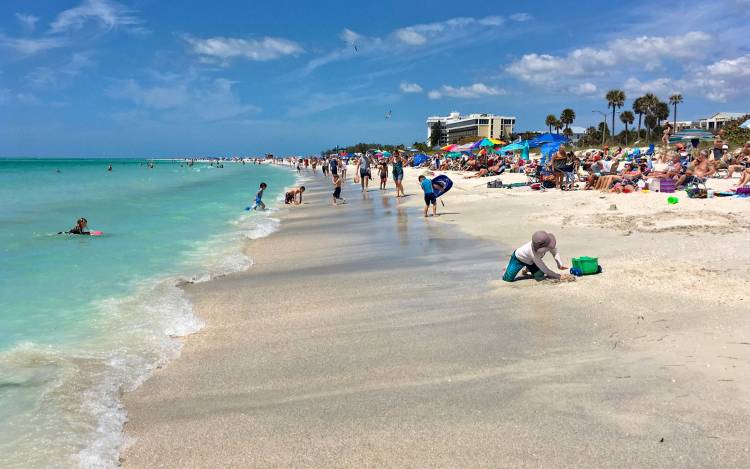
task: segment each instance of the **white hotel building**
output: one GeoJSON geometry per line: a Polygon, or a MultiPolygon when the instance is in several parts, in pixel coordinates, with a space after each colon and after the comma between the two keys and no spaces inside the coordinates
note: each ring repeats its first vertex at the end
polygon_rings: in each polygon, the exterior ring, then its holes
{"type": "Polygon", "coordinates": [[[440,146],[455,143],[465,137],[474,137],[481,138],[486,137],[498,139],[507,139],[513,133],[516,121],[516,117],[506,116],[499,116],[492,114],[473,114],[462,116],[457,112],[453,112],[446,116],[434,116],[428,117],[426,121],[427,127],[427,141],[430,141],[434,124],[440,121],[443,130],[440,140],[440,146]]]}

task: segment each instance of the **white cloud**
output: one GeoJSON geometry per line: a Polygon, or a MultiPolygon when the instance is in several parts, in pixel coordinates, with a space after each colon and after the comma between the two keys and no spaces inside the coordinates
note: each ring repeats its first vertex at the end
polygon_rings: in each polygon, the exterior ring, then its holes
{"type": "Polygon", "coordinates": [[[21,55],[30,56],[51,49],[63,47],[66,43],[63,39],[56,37],[45,37],[32,39],[24,38],[16,38],[5,36],[0,33],[0,47],[12,50],[21,55]]]}
{"type": "Polygon", "coordinates": [[[131,79],[121,81],[108,90],[108,94],[114,98],[128,100],[141,109],[160,113],[166,118],[173,120],[192,120],[196,119],[210,121],[229,119],[261,111],[259,107],[243,103],[232,88],[236,83],[226,79],[203,80],[195,78],[178,78],[173,80],[161,81],[157,84],[143,85],[135,80],[131,79]]]}
{"type": "Polygon", "coordinates": [[[454,35],[460,33],[461,28],[468,28],[479,25],[484,26],[498,26],[502,25],[504,21],[502,17],[496,16],[491,16],[483,18],[458,17],[439,22],[413,25],[395,30],[392,34],[398,41],[407,45],[423,45],[429,40],[445,34],[449,34],[454,35]]]}
{"type": "Polygon", "coordinates": [[[484,34],[489,34],[488,31],[504,24],[505,20],[499,16],[489,16],[484,18],[458,17],[438,22],[419,24],[399,28],[381,37],[366,36],[347,28],[342,31],[339,36],[345,45],[327,52],[310,60],[305,67],[305,72],[309,73],[324,65],[339,61],[362,57],[388,57],[393,59],[407,57],[420,51],[419,58],[424,58],[426,54],[437,54],[446,50],[482,40],[484,34]],[[353,49],[352,45],[357,45],[357,50],[353,49]]]}
{"type": "Polygon", "coordinates": [[[653,93],[659,95],[674,94],[672,93],[681,92],[676,81],[668,78],[658,78],[646,81],[641,81],[636,78],[632,77],[627,79],[623,87],[627,94],[635,95],[639,95],[647,93],[653,93]]]}
{"type": "Polygon", "coordinates": [[[505,23],[505,19],[500,16],[489,16],[479,20],[478,23],[483,26],[500,26],[505,23]]]}
{"type": "Polygon", "coordinates": [[[311,93],[296,101],[293,107],[289,109],[288,114],[290,117],[297,118],[315,114],[336,108],[364,102],[376,102],[381,103],[390,100],[392,97],[386,94],[360,95],[354,95],[345,91],[334,93],[311,93]]]}
{"type": "Polygon", "coordinates": [[[445,85],[436,90],[432,90],[428,93],[428,97],[433,100],[445,97],[455,98],[472,99],[479,98],[483,96],[496,96],[506,94],[506,90],[488,86],[482,83],[475,83],[471,85],[456,87],[445,85]]]}
{"type": "Polygon", "coordinates": [[[21,13],[15,13],[15,18],[19,21],[21,25],[26,31],[30,32],[34,30],[39,19],[38,17],[29,14],[21,13]]]}
{"type": "Polygon", "coordinates": [[[256,61],[267,61],[290,55],[296,55],[304,51],[298,43],[283,38],[267,37],[258,40],[254,39],[248,39],[217,37],[203,39],[185,35],[184,40],[189,43],[194,53],[209,61],[217,61],[223,63],[235,58],[243,58],[256,61]]]}
{"type": "Polygon", "coordinates": [[[39,105],[41,102],[38,97],[30,93],[19,93],[16,95],[16,99],[20,104],[30,106],[39,105]]]}
{"type": "Polygon", "coordinates": [[[597,93],[598,89],[596,85],[590,82],[586,82],[584,83],[578,84],[570,87],[568,90],[570,92],[577,95],[591,95],[597,93]]]}
{"type": "Polygon", "coordinates": [[[67,10],[62,11],[50,25],[50,32],[57,33],[82,29],[87,23],[91,22],[96,23],[100,27],[107,30],[119,27],[136,26],[140,24],[140,20],[134,15],[132,11],[126,8],[122,5],[112,0],[85,0],[77,6],[67,10]]]}
{"type": "Polygon", "coordinates": [[[533,18],[530,14],[526,13],[517,13],[510,16],[511,20],[519,22],[523,22],[532,20],[533,18]]]}
{"type": "Polygon", "coordinates": [[[627,67],[645,67],[652,70],[661,66],[664,60],[684,59],[696,59],[704,56],[709,52],[704,45],[711,39],[707,34],[700,32],[690,32],[683,35],[671,37],[654,37],[644,36],[631,39],[617,39],[609,43],[603,48],[588,47],[576,49],[565,55],[556,55],[531,53],[523,56],[506,67],[509,73],[519,79],[532,84],[559,87],[560,81],[569,78],[601,76],[611,71],[621,71],[627,67]]]}
{"type": "Polygon", "coordinates": [[[340,35],[340,38],[344,41],[348,43],[353,44],[357,42],[362,36],[359,34],[347,28],[345,28],[340,35]]]}
{"type": "Polygon", "coordinates": [[[426,43],[427,39],[424,35],[410,28],[404,28],[398,30],[394,33],[395,37],[401,42],[405,44],[412,45],[421,45],[426,43]]]}
{"type": "Polygon", "coordinates": [[[33,88],[58,88],[68,84],[72,78],[76,77],[85,69],[94,66],[90,53],[78,52],[71,55],[70,59],[53,67],[44,66],[36,68],[27,75],[27,81],[33,88]]]}
{"type": "Polygon", "coordinates": [[[711,76],[720,77],[750,77],[750,54],[732,59],[722,59],[711,64],[707,67],[707,71],[711,76]]]}
{"type": "Polygon", "coordinates": [[[413,83],[402,82],[400,85],[400,90],[404,93],[420,93],[424,90],[423,89],[419,84],[413,83]]]}

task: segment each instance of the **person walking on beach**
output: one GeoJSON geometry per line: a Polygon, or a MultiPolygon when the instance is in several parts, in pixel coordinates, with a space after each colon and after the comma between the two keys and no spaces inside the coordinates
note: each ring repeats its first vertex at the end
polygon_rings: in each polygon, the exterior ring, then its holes
{"type": "Polygon", "coordinates": [[[342,204],[346,202],[341,198],[342,184],[342,177],[337,174],[333,176],[333,183],[334,187],[333,196],[333,205],[338,205],[340,201],[342,204]]]}
{"type": "Polygon", "coordinates": [[[428,217],[428,211],[431,204],[432,206],[432,216],[436,216],[436,203],[437,199],[432,186],[432,180],[421,174],[418,179],[418,180],[422,189],[424,193],[425,208],[424,209],[424,217],[428,217]]]}
{"type": "Polygon", "coordinates": [[[347,161],[343,159],[339,158],[337,158],[338,162],[339,173],[340,173],[342,181],[346,181],[347,163],[347,161]]]}
{"type": "Polygon", "coordinates": [[[371,177],[370,164],[370,160],[367,154],[363,154],[359,159],[357,165],[357,170],[360,177],[360,181],[363,193],[366,192],[369,186],[369,181],[371,177]]]}
{"type": "Polygon", "coordinates": [[[403,184],[403,180],[404,172],[403,167],[404,163],[403,159],[397,150],[392,158],[392,172],[393,178],[396,188],[396,197],[399,198],[405,196],[403,184]]]}
{"type": "Polygon", "coordinates": [[[326,158],[325,157],[321,163],[321,166],[322,172],[325,177],[327,177],[329,173],[329,165],[330,163],[328,159],[326,158]]]}
{"type": "Polygon", "coordinates": [[[338,176],[338,168],[339,164],[338,159],[339,158],[335,157],[330,159],[330,173],[332,177],[338,176]]]}
{"type": "Polygon", "coordinates": [[[379,165],[380,188],[380,190],[385,190],[386,188],[387,177],[388,173],[388,169],[387,160],[384,159],[379,165]]]}
{"type": "Polygon", "coordinates": [[[557,264],[558,269],[564,271],[569,267],[564,266],[560,255],[556,248],[556,239],[553,234],[543,231],[537,231],[532,236],[532,240],[514,251],[506,268],[502,279],[507,282],[514,282],[519,272],[523,271],[522,276],[535,278],[539,280],[546,278],[567,280],[572,277],[568,274],[559,274],[550,269],[544,262],[543,258],[548,252],[552,254],[557,264]]]}
{"type": "Polygon", "coordinates": [[[265,212],[266,207],[264,203],[262,202],[262,198],[264,190],[267,188],[267,184],[264,182],[262,182],[259,187],[259,190],[257,191],[255,200],[254,204],[251,209],[256,211],[259,206],[263,212],[264,210],[265,212]]]}

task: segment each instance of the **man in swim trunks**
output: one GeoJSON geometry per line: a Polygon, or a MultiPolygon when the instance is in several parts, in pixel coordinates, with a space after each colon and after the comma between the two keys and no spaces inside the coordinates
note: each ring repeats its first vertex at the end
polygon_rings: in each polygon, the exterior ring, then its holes
{"type": "Polygon", "coordinates": [[[362,190],[362,192],[366,192],[369,185],[369,181],[371,177],[370,166],[370,161],[369,157],[364,153],[359,159],[357,163],[357,169],[359,173],[362,190]]]}
{"type": "Polygon", "coordinates": [[[428,210],[431,204],[432,206],[433,216],[436,216],[436,201],[437,199],[432,186],[432,181],[428,178],[421,174],[418,179],[418,180],[422,189],[424,193],[425,208],[424,209],[424,217],[428,217],[428,210]]]}
{"type": "Polygon", "coordinates": [[[288,191],[285,195],[285,204],[289,204],[298,205],[302,204],[302,195],[305,190],[305,186],[300,186],[299,188],[288,191]]]}

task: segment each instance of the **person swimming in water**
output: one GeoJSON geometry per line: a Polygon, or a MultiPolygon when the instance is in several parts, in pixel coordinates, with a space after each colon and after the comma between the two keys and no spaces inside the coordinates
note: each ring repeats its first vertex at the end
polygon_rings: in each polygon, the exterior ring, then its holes
{"type": "Polygon", "coordinates": [[[77,221],[75,226],[71,230],[64,232],[60,232],[57,234],[64,234],[85,235],[89,235],[91,234],[88,228],[88,223],[86,218],[82,217],[77,220],[77,221]]]}

